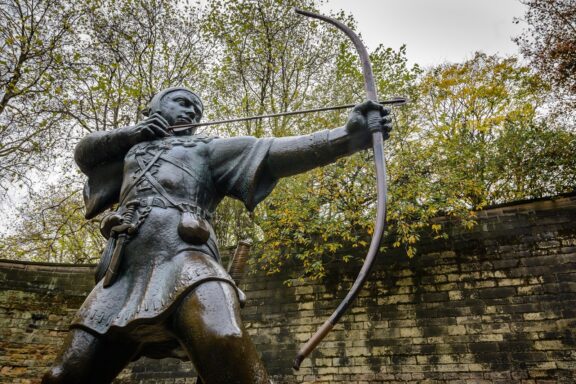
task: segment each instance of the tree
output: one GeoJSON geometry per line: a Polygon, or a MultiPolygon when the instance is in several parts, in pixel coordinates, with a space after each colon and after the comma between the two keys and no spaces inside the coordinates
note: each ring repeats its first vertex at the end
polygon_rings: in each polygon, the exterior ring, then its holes
{"type": "Polygon", "coordinates": [[[57,185],[49,185],[39,191],[31,193],[27,200],[27,204],[17,207],[18,216],[23,219],[15,221],[12,233],[0,238],[0,253],[3,257],[22,260],[64,263],[94,263],[98,261],[99,255],[104,243],[104,239],[100,234],[98,221],[86,221],[83,216],[84,208],[81,191],[81,186],[76,181],[57,185]]]}
{"type": "Polygon", "coordinates": [[[544,79],[550,82],[557,89],[559,97],[565,99],[574,108],[576,101],[576,3],[572,0],[520,0],[528,7],[524,18],[529,28],[520,36],[515,39],[516,43],[520,46],[522,53],[528,58],[544,79]]]}
{"type": "Polygon", "coordinates": [[[62,125],[61,116],[54,112],[54,95],[58,93],[69,66],[68,53],[75,41],[73,29],[80,16],[80,12],[74,3],[60,0],[0,0],[0,197],[5,197],[9,186],[20,183],[30,183],[30,170],[43,170],[52,155],[54,146],[62,139],[62,125]]]}
{"type": "MultiPolygon", "coordinates": [[[[345,41],[337,31],[323,28],[293,13],[295,7],[314,9],[316,0],[287,0],[281,1],[265,0],[256,2],[247,0],[216,0],[209,3],[204,28],[207,34],[214,37],[221,48],[216,59],[219,65],[214,68],[213,82],[208,103],[224,116],[276,113],[316,106],[326,100],[327,87],[331,82],[334,65],[338,52],[333,49],[345,41]]],[[[224,127],[229,133],[253,135],[259,137],[266,135],[282,136],[304,132],[311,127],[310,120],[314,115],[266,120],[224,127]]]]}
{"type": "Polygon", "coordinates": [[[547,120],[538,112],[546,97],[545,86],[539,76],[531,74],[529,68],[521,66],[515,58],[503,58],[477,53],[473,59],[461,64],[448,64],[437,67],[428,72],[421,82],[421,110],[419,122],[424,129],[421,140],[427,143],[425,155],[430,161],[428,172],[435,178],[440,178],[452,184],[446,190],[446,197],[452,197],[454,205],[477,209],[490,204],[563,192],[571,185],[573,178],[570,156],[557,156],[561,153],[569,153],[574,139],[567,128],[560,126],[551,119],[547,120]],[[545,173],[554,174],[554,166],[561,170],[555,188],[548,185],[545,173]],[[531,156],[509,168],[502,168],[503,164],[512,165],[511,160],[518,157],[531,156]],[[518,152],[513,157],[511,152],[518,152]]]}
{"type": "MultiPolygon", "coordinates": [[[[30,37],[17,39],[27,43],[21,55],[24,59],[13,61],[19,65],[13,72],[27,74],[18,79],[22,92],[6,92],[5,96],[18,119],[6,117],[9,134],[18,136],[17,150],[3,159],[13,159],[12,170],[22,170],[18,177],[25,176],[31,165],[42,166],[35,179],[50,184],[32,191],[25,201],[32,202],[22,207],[11,223],[11,232],[20,233],[17,237],[7,236],[2,240],[5,257],[38,259],[43,252],[48,260],[79,262],[97,258],[102,241],[93,236],[88,244],[81,239],[95,226],[86,223],[81,214],[81,175],[71,167],[73,148],[78,139],[89,132],[133,124],[142,118],[140,112],[154,92],[168,86],[184,85],[199,89],[207,81],[201,74],[206,73],[210,47],[200,35],[198,8],[167,0],[65,2],[24,2],[30,8],[27,12],[43,21],[42,27],[30,27],[30,37]],[[39,156],[33,157],[26,151],[30,146],[39,156]],[[32,78],[30,85],[24,88],[23,80],[32,78]],[[51,166],[50,177],[46,177],[48,160],[51,166]],[[41,9],[45,11],[49,22],[42,18],[41,9]],[[50,37],[58,30],[62,36],[50,37]]],[[[21,4],[5,10],[7,26],[17,31],[21,4]]],[[[22,30],[27,31],[26,25],[36,19],[23,15],[22,30]]],[[[11,57],[20,52],[15,50],[11,57]]]]}
{"type": "MultiPolygon", "coordinates": [[[[431,69],[419,80],[418,129],[394,162],[399,168],[391,182],[391,199],[397,201],[389,216],[396,225],[397,246],[415,244],[419,234],[415,231],[427,227],[437,235],[443,235],[441,226],[428,221],[435,216],[445,215],[459,219],[467,227],[474,225],[475,211],[489,205],[522,199],[543,197],[573,190],[576,183],[574,170],[576,163],[572,155],[576,142],[576,135],[567,127],[538,111],[546,96],[545,85],[538,76],[531,73],[529,68],[521,66],[516,58],[503,58],[477,53],[472,59],[460,64],[444,64],[431,69]]],[[[408,254],[414,253],[407,247],[408,254]]]]}
{"type": "MultiPolygon", "coordinates": [[[[165,86],[182,84],[201,89],[208,119],[271,113],[325,105],[359,102],[363,99],[363,83],[357,56],[346,37],[331,27],[292,14],[292,7],[315,9],[316,0],[213,0],[202,13],[167,0],[147,0],[137,5],[129,0],[88,2],[78,23],[79,44],[70,54],[74,70],[53,99],[54,110],[75,124],[76,137],[95,130],[110,129],[138,121],[140,109],[154,91],[165,86]]],[[[517,59],[478,54],[462,63],[440,65],[427,71],[408,65],[404,47],[397,51],[379,46],[371,55],[380,97],[409,96],[411,103],[395,110],[395,128],[385,146],[389,173],[389,238],[393,247],[403,248],[408,256],[414,255],[423,230],[437,237],[446,237],[445,229],[431,219],[443,214],[457,219],[466,227],[474,225],[475,211],[490,204],[556,194],[575,188],[575,133],[541,108],[549,90],[540,77],[518,63],[517,59]]],[[[256,240],[254,266],[272,274],[290,265],[297,266],[295,277],[323,278],[330,264],[356,260],[367,246],[373,226],[376,196],[371,151],[365,151],[314,171],[280,181],[273,194],[250,215],[238,202],[227,198],[216,211],[215,229],[222,246],[231,246],[246,235],[256,240]]],[[[53,260],[85,261],[96,258],[101,244],[94,224],[87,225],[79,214],[78,176],[71,175],[69,181],[43,192],[49,211],[32,200],[31,209],[15,236],[4,237],[7,257],[30,257],[46,253],[53,260]]],[[[345,122],[346,112],[332,112],[216,127],[203,132],[225,136],[240,135],[271,136],[306,134],[318,129],[335,127],[345,122]]],[[[353,19],[341,13],[336,16],[353,26],[353,19]]]]}
{"type": "MultiPolygon", "coordinates": [[[[335,70],[338,53],[333,47],[338,47],[345,41],[337,31],[319,27],[293,12],[294,7],[314,9],[316,2],[311,0],[261,1],[223,1],[211,1],[207,8],[207,16],[203,25],[206,35],[212,36],[219,48],[215,57],[218,64],[213,70],[211,83],[205,102],[212,108],[214,118],[224,118],[282,112],[299,109],[349,102],[349,94],[334,84],[332,74],[335,70]]],[[[219,135],[229,136],[233,135],[278,136],[308,133],[317,128],[335,126],[337,114],[307,115],[222,126],[210,131],[219,135]]],[[[216,231],[223,246],[232,246],[242,237],[262,238],[262,231],[240,203],[227,198],[219,207],[217,212],[216,231]]],[[[285,180],[289,185],[293,180],[285,180]]]]}
{"type": "MultiPolygon", "coordinates": [[[[336,163],[281,182],[274,192],[263,204],[255,219],[265,235],[257,261],[258,266],[270,273],[278,272],[288,265],[296,266],[294,277],[323,278],[330,266],[358,259],[367,247],[373,230],[376,205],[375,174],[371,151],[365,151],[341,160],[336,163]]],[[[417,80],[421,71],[419,67],[408,66],[404,47],[397,51],[380,47],[370,56],[381,98],[400,94],[417,100],[416,90],[417,80]]],[[[339,52],[330,85],[326,85],[327,89],[338,88],[352,97],[349,90],[355,90],[357,102],[363,98],[363,80],[356,53],[344,46],[339,52]]],[[[390,175],[395,173],[396,153],[401,152],[406,145],[405,141],[413,134],[414,126],[412,122],[414,109],[414,104],[395,110],[396,124],[392,137],[385,145],[390,175]]],[[[330,123],[334,126],[345,121],[345,114],[338,114],[330,123]]],[[[388,210],[397,209],[399,202],[395,201],[388,210]]]]}
{"type": "Polygon", "coordinates": [[[144,0],[136,2],[128,0],[98,0],[86,2],[83,8],[83,15],[76,27],[76,32],[82,36],[73,53],[75,70],[67,80],[66,89],[59,98],[60,112],[67,115],[78,128],[79,136],[98,130],[107,130],[136,123],[143,118],[141,111],[156,92],[169,86],[185,86],[202,89],[205,83],[204,75],[208,70],[211,46],[201,37],[198,8],[170,0],[144,0]]]}

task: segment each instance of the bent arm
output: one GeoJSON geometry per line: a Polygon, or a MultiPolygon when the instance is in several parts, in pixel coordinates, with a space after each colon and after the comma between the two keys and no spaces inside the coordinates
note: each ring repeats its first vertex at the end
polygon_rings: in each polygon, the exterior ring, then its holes
{"type": "Polygon", "coordinates": [[[82,171],[86,174],[94,167],[100,164],[122,160],[131,147],[141,142],[163,137],[170,135],[167,131],[168,123],[159,113],[155,113],[150,116],[136,125],[132,126],[114,129],[110,131],[105,131],[94,132],[83,138],[76,147],[74,157],[76,162],[82,171]]]}
{"type": "Polygon", "coordinates": [[[267,163],[268,168],[272,175],[277,178],[285,177],[304,172],[319,166],[323,166],[333,162],[342,157],[350,155],[360,150],[368,148],[371,142],[370,134],[364,131],[349,133],[345,126],[330,130],[323,130],[309,135],[279,138],[275,138],[270,148],[267,163]]]}
{"type": "Polygon", "coordinates": [[[107,162],[111,162],[123,159],[126,154],[131,147],[138,142],[132,127],[116,128],[110,131],[102,131],[94,132],[84,137],[77,145],[75,149],[74,156],[75,161],[78,165],[82,172],[86,173],[95,166],[107,162]]]}

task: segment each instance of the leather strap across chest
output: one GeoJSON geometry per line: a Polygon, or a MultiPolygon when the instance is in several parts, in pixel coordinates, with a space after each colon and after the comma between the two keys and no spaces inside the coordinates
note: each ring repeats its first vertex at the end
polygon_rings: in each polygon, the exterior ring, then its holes
{"type": "Polygon", "coordinates": [[[120,199],[120,205],[123,205],[124,201],[128,195],[131,190],[137,185],[140,180],[151,168],[158,160],[162,154],[163,149],[158,149],[158,151],[155,155],[151,160],[151,161],[144,165],[140,160],[140,159],[136,154],[136,158],[140,167],[139,173],[129,186],[122,192],[120,199]]]}
{"type": "Polygon", "coordinates": [[[167,191],[150,171],[153,165],[157,163],[159,160],[163,160],[180,169],[198,181],[198,177],[193,170],[180,160],[168,155],[164,153],[164,150],[160,148],[153,158],[147,164],[142,156],[135,155],[136,160],[140,168],[137,178],[131,184],[123,194],[122,203],[127,195],[133,188],[144,177],[157,193],[169,203],[173,207],[182,212],[192,212],[205,219],[211,221],[213,214],[199,206],[196,202],[188,201],[181,201],[175,198],[167,191]]]}

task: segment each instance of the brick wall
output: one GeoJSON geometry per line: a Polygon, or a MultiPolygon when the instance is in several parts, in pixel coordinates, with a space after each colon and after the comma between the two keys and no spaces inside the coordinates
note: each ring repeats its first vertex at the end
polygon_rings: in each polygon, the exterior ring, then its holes
{"type": "Polygon", "coordinates": [[[93,281],[89,277],[92,266],[41,264],[1,261],[0,266],[0,383],[33,383],[50,364],[67,332],[69,322],[75,311],[82,303],[86,295],[90,292],[93,281]]]}
{"type": "MultiPolygon", "coordinates": [[[[296,283],[290,288],[283,284],[286,276],[248,276],[243,287],[250,299],[242,315],[276,383],[468,383],[512,383],[535,384],[576,382],[576,195],[549,200],[525,202],[489,209],[479,213],[479,225],[471,231],[455,230],[448,241],[423,240],[418,257],[410,261],[397,251],[381,256],[369,280],[354,307],[305,363],[299,372],[293,372],[290,366],[299,344],[305,341],[334,309],[350,287],[360,266],[349,264],[331,272],[323,284],[296,283]]],[[[65,333],[68,320],[90,289],[92,278],[89,266],[63,266],[2,262],[0,268],[0,382],[34,383],[51,360],[65,333]]],[[[143,360],[128,366],[118,383],[192,383],[189,364],[171,360],[143,360]]]]}

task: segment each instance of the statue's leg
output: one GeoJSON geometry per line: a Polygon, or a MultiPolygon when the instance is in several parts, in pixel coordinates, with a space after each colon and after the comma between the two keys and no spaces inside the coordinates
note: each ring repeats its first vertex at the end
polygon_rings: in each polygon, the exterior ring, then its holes
{"type": "Polygon", "coordinates": [[[184,345],[204,384],[269,384],[268,376],[263,364],[248,334],[245,330],[240,319],[239,304],[235,290],[231,285],[223,282],[212,281],[202,284],[186,296],[173,316],[172,323],[174,331],[180,341],[184,345]]]}
{"type": "Polygon", "coordinates": [[[60,353],[53,367],[43,377],[42,384],[109,384],[131,360],[137,350],[135,344],[103,340],[81,329],[71,329],[60,353]]]}

